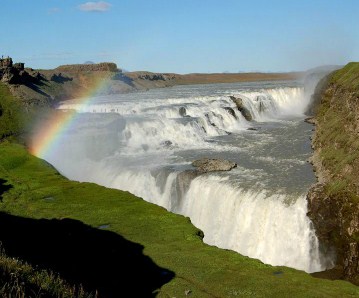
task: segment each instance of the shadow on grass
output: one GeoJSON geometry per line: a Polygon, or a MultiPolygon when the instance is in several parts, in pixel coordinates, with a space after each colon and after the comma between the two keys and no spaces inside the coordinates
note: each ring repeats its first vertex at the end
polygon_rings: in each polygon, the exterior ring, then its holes
{"type": "Polygon", "coordinates": [[[3,198],[2,197],[3,193],[4,193],[11,189],[12,187],[12,185],[7,185],[5,184],[7,181],[3,179],[0,179],[0,200],[1,202],[3,198]]]}
{"type": "Polygon", "coordinates": [[[142,253],[144,247],[136,243],[131,242],[113,232],[93,228],[79,221],[70,219],[54,220],[42,219],[38,220],[14,216],[0,212],[0,239],[7,255],[12,257],[16,257],[35,265],[57,272],[70,283],[77,284],[82,284],[87,291],[98,291],[98,297],[154,297],[153,292],[169,281],[174,277],[174,273],[158,266],[148,257],[142,253]]]}

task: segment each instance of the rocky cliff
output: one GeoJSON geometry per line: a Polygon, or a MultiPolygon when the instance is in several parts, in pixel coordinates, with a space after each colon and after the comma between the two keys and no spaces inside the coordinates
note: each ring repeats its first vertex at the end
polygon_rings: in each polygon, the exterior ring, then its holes
{"type": "Polygon", "coordinates": [[[120,71],[115,63],[107,62],[102,62],[104,63],[92,64],[81,64],[63,65],[56,68],[56,70],[64,72],[73,72],[94,71],[105,71],[116,72],[120,71]]]}
{"type": "Polygon", "coordinates": [[[115,63],[106,62],[95,64],[85,64],[63,65],[51,70],[35,70],[31,68],[25,68],[23,63],[17,63],[13,64],[12,59],[9,57],[4,59],[0,59],[0,81],[6,83],[14,95],[22,100],[25,105],[42,105],[51,106],[61,101],[69,99],[73,99],[87,95],[107,95],[174,86],[188,84],[229,83],[247,81],[270,80],[289,80],[297,78],[302,73],[253,73],[223,74],[194,74],[182,75],[171,73],[155,73],[143,71],[129,72],[124,73],[115,63]]]}
{"type": "Polygon", "coordinates": [[[11,58],[0,60],[0,81],[6,83],[14,95],[22,100],[25,105],[42,105],[51,106],[61,101],[85,96],[90,94],[91,96],[100,95],[105,95],[130,92],[138,90],[145,90],[153,88],[160,88],[174,85],[174,75],[168,74],[159,74],[147,72],[137,72],[126,74],[113,63],[84,64],[64,65],[52,70],[35,70],[31,68],[25,68],[23,63],[13,64],[11,58]]]}
{"type": "Polygon", "coordinates": [[[337,266],[331,271],[335,273],[333,277],[345,279],[359,285],[359,156],[359,63],[350,63],[343,68],[333,73],[321,81],[316,90],[313,101],[315,104],[310,107],[310,112],[315,113],[315,133],[313,139],[314,154],[312,160],[319,182],[313,186],[308,195],[308,214],[314,224],[323,249],[328,255],[335,251],[337,266]]]}

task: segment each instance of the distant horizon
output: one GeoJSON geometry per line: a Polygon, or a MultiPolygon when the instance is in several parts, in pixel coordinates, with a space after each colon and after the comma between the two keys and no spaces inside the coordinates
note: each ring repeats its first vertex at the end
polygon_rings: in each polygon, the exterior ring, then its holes
{"type": "Polygon", "coordinates": [[[35,5],[30,1],[15,0],[2,3],[3,14],[0,20],[0,26],[7,29],[2,30],[0,44],[0,55],[10,55],[16,61],[23,61],[29,66],[36,69],[51,69],[64,64],[80,64],[86,61],[113,61],[121,68],[132,71],[143,70],[154,72],[186,74],[190,73],[287,72],[300,72],[323,65],[344,65],[352,61],[359,61],[359,40],[358,36],[359,20],[359,1],[353,0],[342,1],[334,0],[301,1],[255,0],[250,2],[239,0],[210,0],[202,1],[185,0],[178,2],[159,0],[150,1],[140,0],[114,0],[98,1],[74,0],[70,2],[59,0],[37,0],[35,5]]]}
{"type": "MultiPolygon", "coordinates": [[[[17,61],[10,55],[3,55],[5,59],[7,57],[12,58],[13,63],[24,63],[26,68],[31,68],[37,70],[53,70],[61,66],[68,65],[79,65],[109,63],[116,63],[117,67],[124,73],[129,72],[141,72],[164,73],[172,73],[181,75],[185,75],[218,74],[237,74],[260,73],[266,73],[270,74],[281,73],[301,73],[316,69],[327,67],[342,67],[345,65],[318,65],[318,66],[303,70],[276,71],[262,71],[256,70],[248,71],[226,72],[228,71],[220,72],[198,72],[182,73],[172,72],[174,71],[166,72],[161,72],[150,70],[146,70],[142,69],[138,70],[132,70],[124,69],[119,65],[115,62],[111,61],[101,61],[97,62],[89,61],[85,61],[84,63],[80,63],[64,64],[58,65],[53,68],[37,68],[33,67],[24,61],[17,61]]],[[[350,61],[347,63],[353,62],[357,62],[355,61],[350,61]]]]}

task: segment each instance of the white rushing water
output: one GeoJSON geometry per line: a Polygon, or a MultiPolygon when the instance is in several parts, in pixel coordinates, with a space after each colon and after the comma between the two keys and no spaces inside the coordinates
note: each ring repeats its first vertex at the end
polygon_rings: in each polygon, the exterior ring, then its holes
{"type": "Polygon", "coordinates": [[[127,190],[148,201],[164,207],[173,212],[189,216],[194,225],[203,230],[205,243],[230,249],[273,265],[285,265],[310,272],[321,271],[334,264],[321,255],[317,238],[308,217],[305,195],[314,178],[311,167],[305,162],[311,153],[309,140],[311,126],[303,122],[303,113],[309,102],[309,97],[298,83],[278,82],[183,86],[137,93],[97,98],[88,106],[69,101],[58,108],[66,110],[74,109],[81,113],[76,122],[64,135],[60,146],[45,158],[65,175],[74,180],[95,182],[105,186],[127,190]],[[219,172],[196,175],[189,171],[193,160],[204,157],[229,159],[236,162],[238,167],[229,172],[219,172]],[[247,122],[230,97],[231,95],[241,98],[246,108],[255,120],[247,122]]]}

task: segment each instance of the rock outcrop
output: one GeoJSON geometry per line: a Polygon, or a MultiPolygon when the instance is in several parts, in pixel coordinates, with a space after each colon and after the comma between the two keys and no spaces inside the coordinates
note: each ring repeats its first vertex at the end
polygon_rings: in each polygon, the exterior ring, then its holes
{"type": "Polygon", "coordinates": [[[97,71],[105,71],[116,72],[120,71],[115,63],[105,62],[101,62],[103,63],[91,64],[81,64],[63,65],[56,68],[56,70],[63,72],[81,72],[92,71],[90,72],[97,71]]]}
{"type": "Polygon", "coordinates": [[[199,173],[205,173],[217,171],[229,171],[236,167],[237,167],[237,163],[226,160],[220,159],[212,159],[204,158],[202,159],[196,160],[192,162],[192,164],[196,169],[199,173]]]}
{"type": "Polygon", "coordinates": [[[310,113],[315,112],[315,119],[310,121],[316,125],[312,144],[314,149],[314,154],[311,161],[314,166],[318,181],[310,190],[307,197],[308,203],[308,215],[311,219],[315,227],[317,235],[324,251],[330,251],[334,248],[337,255],[337,267],[341,273],[341,277],[359,285],[359,182],[358,178],[359,172],[359,119],[358,115],[359,107],[359,63],[351,63],[342,69],[333,73],[318,85],[314,100],[316,101],[310,108],[310,113]]]}
{"type": "Polygon", "coordinates": [[[143,74],[139,75],[139,78],[143,80],[156,81],[160,80],[165,81],[167,78],[162,74],[155,74],[157,73],[150,74],[146,73],[148,74],[143,74]]]}
{"type": "Polygon", "coordinates": [[[12,84],[16,84],[23,83],[28,77],[32,77],[28,74],[28,72],[24,70],[24,63],[13,63],[12,58],[8,57],[6,58],[1,58],[0,61],[0,79],[3,83],[12,84]]]}
{"type": "Polygon", "coordinates": [[[241,113],[246,120],[248,121],[252,121],[253,119],[253,118],[249,110],[244,106],[243,99],[238,97],[230,96],[230,99],[235,103],[237,108],[241,113]]]}
{"type": "MultiPolygon", "coordinates": [[[[257,80],[275,80],[292,79],[298,76],[300,73],[276,74],[273,73],[269,74],[262,73],[252,74],[191,74],[183,75],[172,73],[154,73],[146,71],[125,72],[118,68],[116,64],[111,62],[95,63],[89,61],[84,64],[62,65],[55,69],[43,70],[35,70],[28,68],[24,68],[24,63],[14,63],[10,57],[0,59],[0,80],[8,85],[13,95],[22,100],[25,105],[43,105],[50,106],[55,105],[60,101],[71,99],[75,99],[86,93],[95,86],[104,86],[93,95],[107,95],[132,92],[140,90],[169,87],[177,85],[190,84],[206,84],[210,83],[248,81],[257,80]]],[[[250,114],[241,109],[248,119],[250,114]]]]}
{"type": "Polygon", "coordinates": [[[187,112],[185,107],[181,107],[180,106],[179,111],[180,116],[185,117],[187,116],[187,112]]]}

